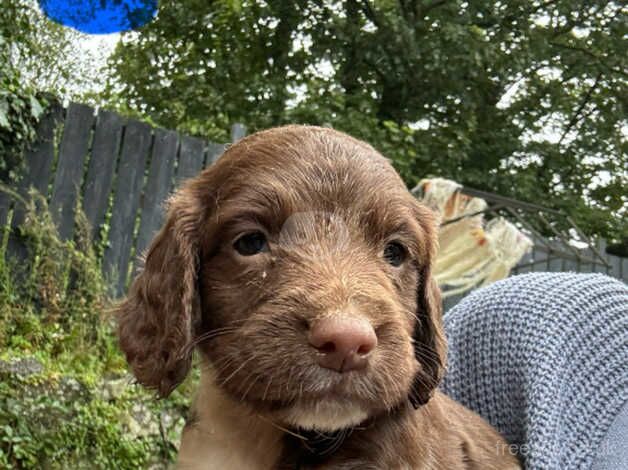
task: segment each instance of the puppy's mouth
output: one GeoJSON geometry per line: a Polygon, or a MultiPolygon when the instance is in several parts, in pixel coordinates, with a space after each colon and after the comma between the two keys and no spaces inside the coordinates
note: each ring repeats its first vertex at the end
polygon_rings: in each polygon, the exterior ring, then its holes
{"type": "Polygon", "coordinates": [[[289,426],[299,429],[323,431],[335,431],[356,426],[366,421],[369,417],[368,408],[363,407],[352,401],[347,402],[335,400],[330,401],[324,400],[314,404],[301,404],[288,408],[277,414],[278,418],[289,426]]]}
{"type": "Polygon", "coordinates": [[[320,380],[314,380],[308,384],[303,386],[296,395],[285,401],[266,401],[263,406],[273,417],[291,428],[322,431],[334,431],[355,426],[360,424],[379,411],[378,404],[370,394],[364,393],[365,384],[360,381],[362,373],[358,372],[341,373],[330,371],[324,371],[320,376],[320,380]]]}
{"type": "Polygon", "coordinates": [[[368,378],[365,374],[358,372],[339,373],[332,371],[322,370],[309,380],[301,382],[298,386],[296,392],[286,404],[291,406],[297,403],[303,403],[314,404],[321,401],[329,401],[358,402],[366,406],[371,401],[365,397],[364,390],[367,386],[368,378]]]}
{"type": "Polygon", "coordinates": [[[325,431],[334,431],[358,425],[368,419],[371,413],[371,405],[367,403],[357,395],[341,393],[331,390],[310,396],[303,396],[273,413],[275,417],[290,427],[299,429],[325,431]]]}
{"type": "Polygon", "coordinates": [[[333,399],[348,400],[366,401],[366,395],[372,398],[372,393],[369,389],[372,381],[374,379],[372,371],[368,370],[347,371],[341,372],[324,368],[317,366],[312,366],[315,370],[300,388],[299,396],[303,399],[312,401],[321,400],[329,400],[333,399]]]}

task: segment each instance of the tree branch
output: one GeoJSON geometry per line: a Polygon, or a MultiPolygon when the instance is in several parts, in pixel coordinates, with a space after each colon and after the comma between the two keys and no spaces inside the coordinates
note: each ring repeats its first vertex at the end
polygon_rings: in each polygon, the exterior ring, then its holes
{"type": "Polygon", "coordinates": [[[558,146],[560,146],[567,135],[571,130],[580,120],[580,115],[586,105],[590,99],[594,90],[596,89],[603,74],[599,72],[596,78],[594,83],[587,92],[584,97],[580,104],[574,113],[562,135],[558,142],[558,146]]]}
{"type": "Polygon", "coordinates": [[[361,8],[366,17],[370,20],[380,29],[384,27],[379,18],[373,9],[369,1],[370,0],[362,0],[361,4],[361,8]]]}
{"type": "Polygon", "coordinates": [[[624,76],[628,76],[628,73],[620,69],[615,68],[604,61],[603,58],[592,52],[586,49],[579,47],[552,41],[549,42],[550,45],[582,53],[597,60],[599,64],[613,72],[624,76]]]}

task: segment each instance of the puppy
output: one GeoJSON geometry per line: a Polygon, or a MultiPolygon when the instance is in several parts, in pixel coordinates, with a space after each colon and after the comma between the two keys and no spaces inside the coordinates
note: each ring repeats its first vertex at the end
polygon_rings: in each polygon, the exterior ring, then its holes
{"type": "Polygon", "coordinates": [[[118,307],[120,345],[138,381],[166,397],[188,374],[194,348],[200,352],[202,368],[200,386],[182,437],[178,463],[180,469],[505,469],[520,468],[498,433],[478,416],[435,390],[444,371],[446,347],[442,329],[440,294],[430,272],[437,247],[435,216],[413,198],[389,162],[369,145],[334,130],[307,126],[287,126],[250,135],[229,148],[217,163],[186,183],[170,201],[166,222],[148,250],[143,271],[135,279],[126,298],[118,307]]]}

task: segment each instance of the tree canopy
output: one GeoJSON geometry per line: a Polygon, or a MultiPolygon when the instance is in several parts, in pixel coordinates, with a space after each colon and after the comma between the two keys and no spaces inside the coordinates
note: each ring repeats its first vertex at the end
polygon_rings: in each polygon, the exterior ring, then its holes
{"type": "Polygon", "coordinates": [[[628,123],[626,118],[627,76],[625,45],[626,24],[620,3],[604,1],[516,0],[491,2],[444,0],[300,0],[294,1],[162,0],[157,19],[137,33],[124,35],[109,64],[114,76],[107,89],[106,103],[145,116],[158,124],[217,139],[226,138],[225,131],[233,122],[243,122],[252,130],[292,122],[329,125],[367,140],[390,158],[409,185],[426,176],[444,176],[469,186],[564,210],[587,232],[617,239],[626,236],[626,146],[628,123]]]}

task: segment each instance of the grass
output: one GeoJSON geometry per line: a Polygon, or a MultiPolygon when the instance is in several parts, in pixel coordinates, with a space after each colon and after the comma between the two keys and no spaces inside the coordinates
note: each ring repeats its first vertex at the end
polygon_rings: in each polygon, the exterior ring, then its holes
{"type": "MultiPolygon", "coordinates": [[[[194,379],[189,380],[167,400],[157,400],[153,394],[132,383],[123,357],[117,346],[107,284],[102,276],[96,249],[89,239],[88,225],[79,210],[76,222],[77,230],[73,241],[61,241],[58,236],[43,198],[33,193],[26,204],[26,221],[20,229],[21,245],[27,248],[20,258],[0,256],[0,468],[38,469],[101,468],[135,469],[140,468],[168,468],[174,459],[194,379]]],[[[1,250],[5,254],[9,241],[9,232],[4,228],[1,250]]]]}

